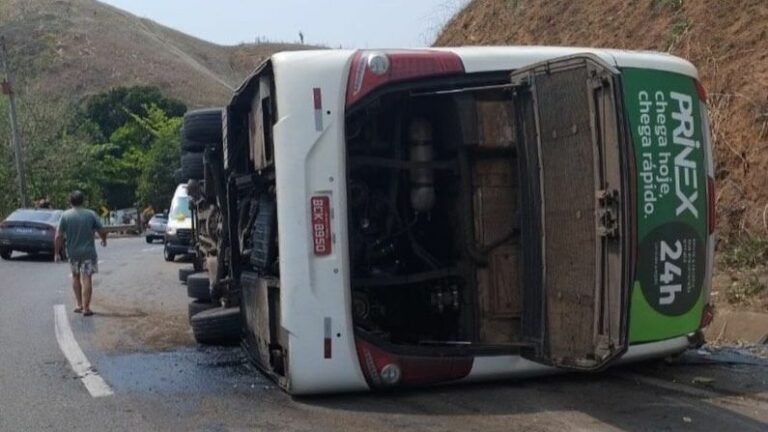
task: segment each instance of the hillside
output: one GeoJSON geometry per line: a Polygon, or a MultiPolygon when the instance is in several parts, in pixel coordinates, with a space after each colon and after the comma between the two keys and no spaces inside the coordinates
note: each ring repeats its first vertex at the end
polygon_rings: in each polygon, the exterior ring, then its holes
{"type": "Polygon", "coordinates": [[[590,46],[667,51],[691,60],[699,69],[703,83],[709,94],[709,104],[715,143],[718,190],[718,227],[721,238],[733,238],[735,234],[768,236],[768,87],[768,3],[764,0],[738,0],[729,2],[716,0],[475,0],[449,22],[435,43],[440,46],[465,45],[497,45],[501,44],[590,46]]]}
{"type": "Polygon", "coordinates": [[[152,85],[160,87],[166,95],[182,100],[191,106],[215,105],[225,103],[233,90],[262,59],[277,51],[305,48],[300,45],[266,43],[232,46],[221,46],[198,39],[94,0],[1,0],[0,5],[0,34],[7,38],[13,64],[20,81],[25,81],[31,90],[57,97],[79,97],[103,91],[115,86],[152,85]]]}

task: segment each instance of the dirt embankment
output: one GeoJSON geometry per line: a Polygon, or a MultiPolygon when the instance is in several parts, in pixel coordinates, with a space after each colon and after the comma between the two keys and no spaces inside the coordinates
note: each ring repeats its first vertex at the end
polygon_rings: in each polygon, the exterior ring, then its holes
{"type": "Polygon", "coordinates": [[[768,3],[764,0],[585,0],[474,0],[447,24],[435,43],[440,46],[463,45],[493,45],[502,44],[591,46],[664,51],[689,59],[699,68],[703,84],[708,91],[715,145],[718,188],[718,228],[721,236],[730,237],[736,234],[768,235],[768,97],[768,3]]]}
{"type": "Polygon", "coordinates": [[[768,1],[760,0],[473,0],[446,25],[435,44],[439,46],[474,45],[561,45],[653,50],[667,52],[686,58],[697,66],[703,83],[708,92],[716,161],[718,232],[720,253],[713,292],[715,302],[723,308],[768,312],[768,171],[768,1]]]}

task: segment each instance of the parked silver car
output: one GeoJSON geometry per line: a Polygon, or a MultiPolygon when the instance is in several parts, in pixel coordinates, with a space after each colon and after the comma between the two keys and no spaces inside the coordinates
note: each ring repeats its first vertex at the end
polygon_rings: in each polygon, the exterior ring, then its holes
{"type": "Polygon", "coordinates": [[[152,243],[156,240],[163,240],[167,224],[167,216],[164,214],[157,214],[152,217],[148,223],[147,228],[145,232],[145,238],[147,243],[152,243]]]}

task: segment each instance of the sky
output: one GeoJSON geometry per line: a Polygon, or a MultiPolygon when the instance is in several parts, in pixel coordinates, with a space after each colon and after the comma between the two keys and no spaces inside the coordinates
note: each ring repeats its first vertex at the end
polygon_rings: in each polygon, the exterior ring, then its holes
{"type": "Polygon", "coordinates": [[[299,40],[299,32],[304,33],[305,43],[323,45],[331,47],[358,48],[418,47],[431,45],[440,29],[469,0],[219,0],[100,0],[144,18],[148,18],[167,26],[208,41],[225,45],[262,40],[281,42],[295,42],[299,40]]]}

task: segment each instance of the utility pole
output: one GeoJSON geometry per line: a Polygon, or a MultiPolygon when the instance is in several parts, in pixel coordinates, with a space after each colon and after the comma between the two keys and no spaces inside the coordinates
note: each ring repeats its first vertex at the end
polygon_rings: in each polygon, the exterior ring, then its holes
{"type": "Polygon", "coordinates": [[[27,188],[20,132],[17,120],[16,105],[15,96],[8,64],[8,56],[5,38],[0,36],[0,55],[2,62],[4,77],[1,83],[2,87],[2,93],[9,97],[9,108],[11,135],[17,171],[21,202],[21,206],[25,208],[29,206],[27,194],[27,188]]]}

